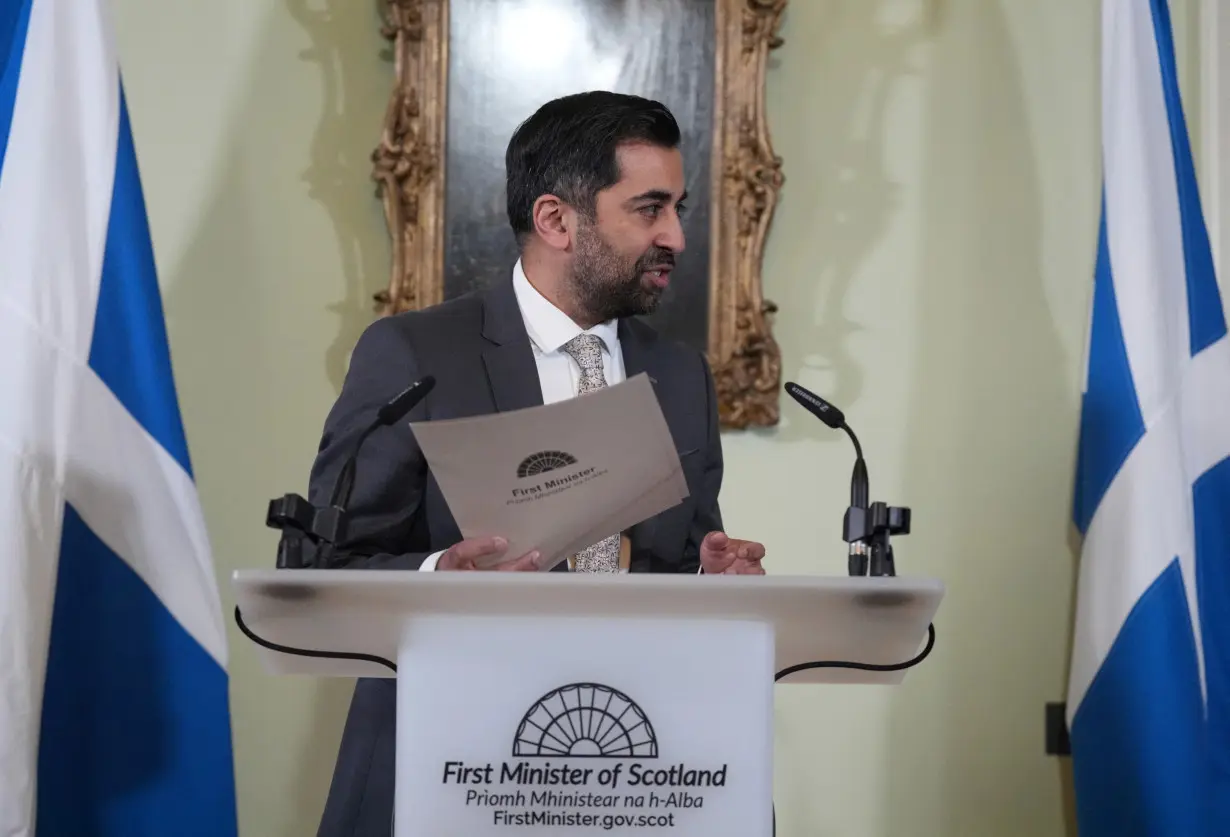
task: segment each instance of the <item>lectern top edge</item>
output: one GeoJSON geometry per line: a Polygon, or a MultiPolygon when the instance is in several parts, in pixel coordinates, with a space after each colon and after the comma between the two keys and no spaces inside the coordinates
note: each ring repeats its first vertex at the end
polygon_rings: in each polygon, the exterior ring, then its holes
{"type": "Polygon", "coordinates": [[[542,586],[568,589],[572,587],[630,589],[676,587],[688,591],[711,591],[717,588],[699,585],[724,585],[740,589],[773,590],[823,589],[865,592],[919,590],[942,594],[946,587],[941,580],[924,576],[901,575],[890,577],[767,574],[762,576],[725,575],[718,576],[666,573],[585,574],[571,573],[427,572],[414,570],[358,569],[239,569],[232,572],[232,583],[246,587],[267,585],[270,593],[285,586],[287,590],[299,585],[317,589],[374,587],[383,589],[408,585],[429,585],[443,587],[473,585],[501,585],[509,588],[542,586]]]}
{"type": "MultiPolygon", "coordinates": [[[[773,627],[777,670],[814,660],[845,660],[884,665],[913,659],[926,640],[928,627],[944,594],[944,585],[937,579],[904,577],[730,576],[704,578],[663,574],[588,575],[565,573],[438,573],[407,570],[281,570],[237,570],[232,577],[243,621],[258,637],[289,648],[366,654],[392,660],[405,626],[417,620],[445,617],[476,620],[534,619],[563,626],[565,620],[759,621],[773,627]]],[[[389,672],[366,664],[346,664],[261,651],[267,671],[335,676],[389,676],[389,672]]],[[[790,682],[900,682],[901,672],[878,678],[831,669],[792,676],[790,682]]]]}

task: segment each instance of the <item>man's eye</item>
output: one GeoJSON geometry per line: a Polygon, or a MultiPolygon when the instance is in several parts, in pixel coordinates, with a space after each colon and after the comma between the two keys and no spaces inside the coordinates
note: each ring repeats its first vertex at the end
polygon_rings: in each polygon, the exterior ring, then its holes
{"type": "Polygon", "coordinates": [[[676,206],[676,211],[678,215],[683,216],[687,211],[687,205],[681,203],[676,206]]]}
{"type": "Polygon", "coordinates": [[[657,217],[662,208],[660,205],[650,205],[642,208],[641,210],[642,214],[652,218],[657,217]]]}

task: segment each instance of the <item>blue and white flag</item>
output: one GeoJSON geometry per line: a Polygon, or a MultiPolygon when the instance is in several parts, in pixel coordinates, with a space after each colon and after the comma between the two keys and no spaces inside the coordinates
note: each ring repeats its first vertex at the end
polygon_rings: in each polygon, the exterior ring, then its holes
{"type": "Polygon", "coordinates": [[[1230,834],[1230,341],[1205,228],[1180,96],[1166,0],[1104,0],[1102,10],[1102,141],[1104,186],[1075,484],[1074,521],[1083,535],[1068,702],[1077,812],[1081,837],[1207,837],[1230,834]]]}
{"type": "Polygon", "coordinates": [[[15,837],[186,835],[225,837],[237,833],[226,665],[226,635],[211,555],[180,420],[145,209],[106,0],[8,0],[0,4],[0,835],[15,837]]]}

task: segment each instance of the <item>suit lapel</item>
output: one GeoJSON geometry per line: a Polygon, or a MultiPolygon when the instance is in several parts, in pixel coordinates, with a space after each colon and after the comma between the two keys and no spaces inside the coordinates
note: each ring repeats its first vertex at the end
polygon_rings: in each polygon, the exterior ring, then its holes
{"type": "Polygon", "coordinates": [[[482,354],[496,408],[500,413],[542,405],[541,386],[532,352],[527,341],[524,346],[513,343],[490,347],[482,354]]]}
{"type": "Polygon", "coordinates": [[[637,321],[624,319],[619,322],[618,329],[626,379],[632,379],[636,374],[646,373],[650,378],[656,393],[658,386],[657,354],[652,350],[657,334],[643,328],[637,321]]]}
{"type": "MultiPolygon", "coordinates": [[[[656,333],[635,320],[626,319],[619,322],[619,338],[624,364],[625,378],[630,379],[641,373],[647,374],[660,403],[663,403],[659,372],[660,354],[655,351],[656,333]]],[[[631,550],[650,549],[656,533],[655,517],[632,526],[627,532],[631,550]]],[[[671,415],[662,407],[669,426],[671,415]]]]}
{"type": "Polygon", "coordinates": [[[483,337],[489,342],[483,353],[483,359],[496,411],[503,412],[543,405],[543,399],[536,363],[511,281],[497,283],[487,292],[484,303],[483,337]]]}

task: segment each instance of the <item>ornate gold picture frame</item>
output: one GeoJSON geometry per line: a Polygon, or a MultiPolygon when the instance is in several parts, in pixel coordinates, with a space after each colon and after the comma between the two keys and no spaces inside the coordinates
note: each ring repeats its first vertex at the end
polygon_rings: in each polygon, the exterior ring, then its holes
{"type": "MultiPolygon", "coordinates": [[[[709,0],[713,5],[712,145],[709,160],[708,267],[708,311],[693,314],[706,317],[704,342],[718,390],[721,425],[726,429],[773,426],[778,423],[781,358],[770,324],[775,305],[763,297],[761,278],[762,254],[783,179],[781,161],[772,151],[765,113],[764,87],[768,53],[782,43],[776,34],[787,0],[709,0]]],[[[449,0],[382,0],[384,20],[382,33],[392,44],[393,86],[373,164],[392,244],[392,263],[388,287],[375,296],[380,316],[428,306],[445,299],[447,110],[449,99],[449,0]]]]}

